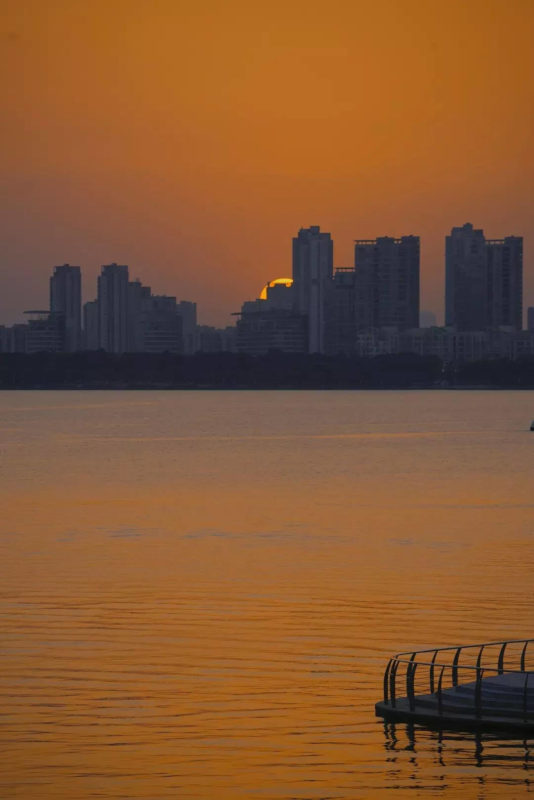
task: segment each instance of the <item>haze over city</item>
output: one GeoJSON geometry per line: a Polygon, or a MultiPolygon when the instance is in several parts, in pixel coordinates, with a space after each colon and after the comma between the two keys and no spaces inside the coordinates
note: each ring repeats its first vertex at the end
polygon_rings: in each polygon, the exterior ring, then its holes
{"type": "Polygon", "coordinates": [[[298,227],[316,224],[333,233],[335,266],[351,264],[353,239],[414,234],[421,237],[421,307],[431,309],[443,320],[444,235],[468,219],[492,237],[514,234],[524,236],[524,306],[533,305],[531,188],[533,184],[532,126],[534,112],[532,46],[534,7],[530,2],[407,2],[345,3],[232,3],[114,2],[71,3],[6,0],[3,42],[4,69],[9,76],[3,130],[4,188],[0,320],[7,324],[21,320],[22,310],[46,306],[48,277],[54,264],[82,264],[85,286],[94,286],[102,263],[130,263],[133,277],[141,276],[156,291],[196,300],[201,322],[226,326],[245,298],[254,298],[266,281],[288,273],[291,262],[290,241],[298,227]]]}

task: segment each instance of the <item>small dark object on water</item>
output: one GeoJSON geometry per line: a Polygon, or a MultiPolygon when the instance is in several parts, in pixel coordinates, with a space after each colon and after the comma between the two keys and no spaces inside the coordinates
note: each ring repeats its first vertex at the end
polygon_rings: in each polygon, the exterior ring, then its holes
{"type": "Polygon", "coordinates": [[[389,660],[383,679],[384,699],[375,705],[376,715],[393,722],[398,721],[422,724],[430,727],[478,730],[495,729],[524,734],[534,731],[534,650],[533,639],[503,641],[400,653],[389,660]],[[527,657],[531,664],[527,668],[527,657]]]}

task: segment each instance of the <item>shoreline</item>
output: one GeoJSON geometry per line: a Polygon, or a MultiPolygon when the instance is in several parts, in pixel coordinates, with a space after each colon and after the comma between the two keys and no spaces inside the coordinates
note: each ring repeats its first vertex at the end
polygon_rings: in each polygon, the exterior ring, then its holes
{"type": "Polygon", "coordinates": [[[99,351],[95,352],[64,353],[0,354],[0,390],[73,390],[258,391],[435,390],[461,391],[470,390],[534,390],[534,355],[515,360],[501,358],[488,360],[444,363],[437,356],[423,356],[412,353],[382,354],[370,357],[295,354],[272,351],[263,355],[224,352],[195,354],[190,356],[170,353],[134,353],[116,354],[99,351]]]}

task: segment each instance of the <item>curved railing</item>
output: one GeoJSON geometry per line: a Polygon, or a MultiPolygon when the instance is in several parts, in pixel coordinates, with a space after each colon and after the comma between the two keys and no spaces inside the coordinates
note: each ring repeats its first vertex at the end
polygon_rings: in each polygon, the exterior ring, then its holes
{"type": "Polygon", "coordinates": [[[435,697],[438,715],[443,715],[448,697],[446,691],[467,683],[473,684],[473,712],[478,719],[483,713],[482,697],[483,679],[494,676],[523,673],[516,688],[516,699],[520,691],[522,701],[517,711],[526,721],[534,718],[533,696],[534,688],[534,644],[534,639],[520,639],[430,649],[400,653],[390,658],[384,674],[384,702],[392,709],[397,709],[397,701],[401,696],[411,712],[415,712],[418,697],[431,695],[435,697]]]}

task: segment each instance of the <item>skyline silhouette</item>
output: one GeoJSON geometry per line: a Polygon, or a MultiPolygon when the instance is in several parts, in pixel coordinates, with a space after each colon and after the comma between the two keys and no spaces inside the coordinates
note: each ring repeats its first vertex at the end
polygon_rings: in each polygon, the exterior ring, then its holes
{"type": "MultiPolygon", "coordinates": [[[[442,263],[443,280],[442,291],[442,298],[437,310],[426,305],[422,296],[422,288],[426,282],[425,265],[422,259],[420,268],[421,288],[417,287],[418,307],[424,319],[435,320],[435,325],[455,324],[446,320],[446,298],[448,281],[446,269],[448,241],[451,233],[446,233],[443,238],[445,242],[442,263]]],[[[23,321],[28,308],[44,308],[49,306],[54,311],[53,302],[48,303],[49,297],[51,301],[50,291],[47,290],[51,267],[47,264],[42,270],[47,270],[45,283],[41,286],[39,291],[33,286],[26,287],[26,294],[27,300],[23,308],[6,310],[4,317],[0,316],[0,325],[10,325],[17,324],[23,321]],[[38,296],[42,302],[31,303],[30,298],[38,296]],[[46,292],[46,300],[43,298],[46,292]]],[[[522,297],[523,315],[519,314],[519,327],[530,327],[527,318],[527,312],[534,302],[534,292],[529,292],[528,288],[532,282],[531,270],[523,269],[523,247],[520,256],[523,288],[522,297]],[[532,304],[528,300],[532,296],[532,304]]],[[[83,305],[92,302],[97,295],[97,289],[100,277],[95,275],[94,288],[87,289],[87,279],[83,283],[83,274],[92,276],[94,271],[92,267],[83,267],[81,284],[78,290],[83,305]]],[[[226,324],[232,324],[232,316],[235,316],[238,307],[249,298],[242,296],[238,300],[235,308],[229,309],[218,308],[217,317],[224,320],[226,324]]],[[[263,284],[257,284],[255,297],[265,299],[268,285],[274,281],[278,282],[284,280],[274,273],[264,279],[263,284]]],[[[354,266],[349,267],[335,262],[335,241],[332,237],[330,247],[332,251],[330,255],[332,273],[337,271],[352,270],[354,266]]],[[[352,242],[353,246],[359,243],[363,245],[382,239],[393,239],[395,238],[383,233],[373,239],[353,238],[352,242]]],[[[486,238],[487,244],[495,244],[510,239],[517,239],[522,242],[524,237],[506,234],[503,239],[492,239],[486,238]]],[[[171,287],[165,286],[158,294],[164,295],[170,291],[183,296],[180,285],[171,287]]],[[[421,236],[410,233],[407,237],[405,233],[401,238],[416,238],[420,244],[420,250],[424,253],[424,243],[421,236]]],[[[136,266],[130,275],[130,279],[140,282],[138,277],[133,278],[139,271],[136,266]]],[[[4,280],[4,294],[9,294],[10,280],[4,280]]],[[[289,266],[279,269],[280,274],[291,271],[289,266]]],[[[14,277],[7,269],[4,273],[5,278],[14,277]]],[[[464,228],[474,227],[469,223],[464,223],[464,228]]],[[[192,301],[199,305],[197,298],[191,298],[192,301]]],[[[207,319],[202,319],[202,324],[207,324],[207,319]]],[[[54,267],[55,270],[60,270],[64,267],[54,267]]],[[[479,230],[474,233],[485,233],[479,230]]],[[[204,309],[200,308],[201,316],[204,309]]],[[[175,279],[180,284],[180,278],[175,279]]],[[[144,281],[147,275],[143,274],[144,281]]],[[[453,233],[457,228],[452,228],[453,233]]],[[[329,231],[326,236],[331,236],[329,231]]],[[[101,264],[98,269],[103,269],[101,264]]],[[[307,229],[301,228],[301,232],[307,229]]],[[[66,262],[65,267],[70,266],[66,262]]],[[[150,273],[150,267],[146,270],[150,273]]],[[[348,258],[346,263],[350,263],[348,258]]]]}
{"type": "Polygon", "coordinates": [[[29,317],[27,324],[0,325],[0,353],[79,352],[104,352],[118,354],[234,352],[251,355],[264,355],[272,351],[289,354],[364,357],[380,355],[409,354],[438,359],[443,364],[491,359],[519,359],[534,355],[533,306],[523,310],[523,238],[515,235],[491,240],[469,222],[447,234],[445,268],[446,326],[437,326],[432,312],[423,312],[423,318],[435,324],[425,328],[420,321],[420,238],[413,235],[354,240],[354,265],[334,268],[334,244],[330,233],[315,225],[300,229],[292,241],[292,278],[274,278],[266,283],[255,300],[244,300],[235,325],[217,328],[197,324],[197,303],[154,293],[138,279],[131,281],[128,264],[104,264],[97,282],[97,298],[82,304],[81,267],[67,264],[56,266],[50,280],[50,310],[24,311],[29,317]]]}
{"type": "MultiPolygon", "coordinates": [[[[227,313],[274,275],[285,274],[289,261],[287,243],[297,227],[318,221],[336,237],[336,263],[350,263],[352,240],[413,231],[422,237],[423,306],[443,315],[443,234],[461,219],[483,226],[489,236],[517,229],[529,243],[534,232],[531,211],[534,65],[530,56],[534,25],[534,6],[526,0],[433,4],[420,0],[337,3],[326,13],[319,2],[270,4],[268,9],[242,2],[190,6],[159,0],[155,8],[139,2],[43,3],[6,1],[4,50],[9,81],[3,130],[2,270],[16,273],[15,281],[0,284],[0,319],[6,320],[25,306],[40,307],[46,295],[37,288],[53,263],[83,264],[89,281],[96,280],[100,265],[114,260],[136,266],[156,292],[177,291],[198,301],[208,323],[226,324],[227,313]]],[[[534,294],[531,254],[525,249],[526,299],[532,305],[534,294]]]]}

